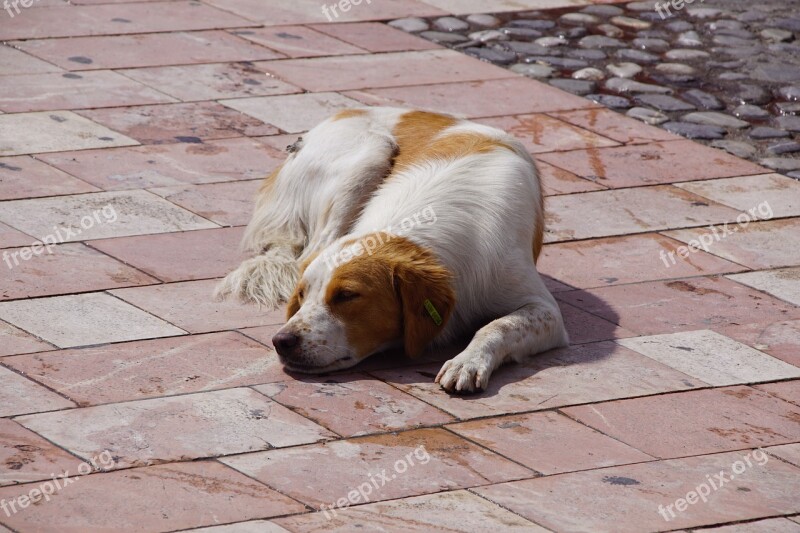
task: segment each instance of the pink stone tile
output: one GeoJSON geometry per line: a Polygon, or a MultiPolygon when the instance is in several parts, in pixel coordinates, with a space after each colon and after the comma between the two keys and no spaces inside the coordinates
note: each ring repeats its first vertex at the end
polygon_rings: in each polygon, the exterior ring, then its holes
{"type": "Polygon", "coordinates": [[[199,143],[205,140],[246,136],[269,135],[279,132],[276,128],[253,118],[236,112],[215,102],[200,102],[144,106],[125,107],[109,109],[85,110],[78,113],[93,121],[125,134],[145,144],[158,144],[180,142],[199,143]]]}
{"type": "Polygon", "coordinates": [[[259,68],[249,61],[244,62],[171,66],[129,69],[118,71],[122,74],[181,100],[188,101],[215,100],[215,99],[286,94],[299,92],[299,89],[268,74],[263,68],[259,68]]]}
{"type": "MultiPolygon", "coordinates": [[[[715,203],[673,186],[658,186],[599,191],[550,197],[546,201],[545,242],[553,242],[632,234],[734,221],[738,215],[738,211],[715,203]]],[[[710,231],[706,228],[700,231],[710,231]]]]}
{"type": "Polygon", "coordinates": [[[800,216],[800,182],[780,174],[775,173],[763,175],[735,177],[731,178],[682,183],[677,186],[722,204],[744,211],[751,212],[751,218],[766,219],[766,218],[800,216]]]}
{"type": "Polygon", "coordinates": [[[103,292],[96,292],[41,298],[16,300],[0,302],[0,318],[59,347],[75,347],[186,334],[186,332],[151,315],[103,292]]]}
{"type": "Polygon", "coordinates": [[[73,407],[74,403],[50,391],[28,379],[0,365],[0,417],[8,417],[17,415],[62,409],[73,407]]]}
{"type": "Polygon", "coordinates": [[[427,3],[457,15],[464,15],[472,13],[497,13],[513,11],[547,9],[573,7],[593,3],[606,3],[607,0],[426,0],[427,3]]]}
{"type": "Polygon", "coordinates": [[[474,492],[554,531],[582,531],[624,533],[672,530],[793,513],[800,511],[800,505],[795,496],[800,487],[798,468],[773,460],[761,466],[750,458],[753,468],[710,493],[707,504],[694,497],[695,504],[686,506],[684,513],[676,510],[675,501],[698,489],[704,482],[709,490],[707,476],[713,478],[720,471],[730,474],[733,464],[743,459],[743,452],[721,454],[615,467],[477,488],[474,492]],[[674,516],[666,508],[671,505],[674,516]],[[668,520],[659,512],[660,507],[668,520]]]}
{"type": "Polygon", "coordinates": [[[107,71],[62,74],[56,73],[21,75],[10,77],[0,77],[0,109],[7,112],[16,112],[69,109],[97,108],[174,102],[174,99],[114,72],[107,71]]]}
{"type": "Polygon", "coordinates": [[[655,233],[639,235],[594,239],[585,241],[550,244],[544,248],[537,265],[538,271],[576,288],[591,288],[648,281],[738,272],[745,268],[699,250],[683,259],[675,251],[682,243],[655,233]],[[675,264],[671,262],[668,252],[674,252],[675,264]]]}
{"type": "Polygon", "coordinates": [[[475,531],[487,532],[492,531],[512,532],[543,533],[547,530],[465,490],[458,490],[379,503],[374,503],[350,508],[329,510],[327,515],[323,512],[313,513],[275,519],[275,523],[283,525],[295,532],[344,533],[355,531],[388,531],[426,533],[433,531],[444,532],[475,531]]]}
{"type": "Polygon", "coordinates": [[[478,122],[503,130],[520,140],[530,153],[535,154],[546,152],[582,149],[596,147],[618,146],[618,143],[607,138],[543,114],[529,114],[482,119],[478,122]]]}
{"type": "Polygon", "coordinates": [[[104,238],[213,228],[217,225],[175,205],[152,193],[138,190],[103,192],[8,201],[4,202],[0,215],[1,220],[43,240],[62,242],[84,241],[104,238]]]}
{"type": "Polygon", "coordinates": [[[273,350],[234,332],[218,333],[130,342],[89,348],[58,351],[4,358],[2,362],[73,399],[79,406],[85,406],[205,391],[265,383],[288,379],[273,350]]]}
{"type": "Polygon", "coordinates": [[[292,380],[258,386],[254,388],[278,402],[291,408],[319,424],[345,437],[352,437],[374,433],[412,429],[417,427],[439,425],[452,421],[452,417],[435,408],[384,383],[362,374],[346,374],[333,377],[314,378],[304,377],[300,380],[292,380]]]}
{"type": "Polygon", "coordinates": [[[208,3],[220,8],[268,26],[273,25],[300,24],[323,22],[343,22],[369,20],[383,20],[414,16],[428,16],[445,14],[445,12],[417,0],[372,0],[369,4],[353,5],[345,11],[337,9],[335,14],[331,10],[327,16],[317,0],[295,0],[290,3],[282,3],[278,5],[266,4],[260,0],[212,0],[208,3]]]}
{"type": "Polygon", "coordinates": [[[313,29],[354,45],[358,47],[373,53],[422,50],[440,48],[440,46],[432,42],[396,29],[382,23],[373,22],[320,24],[311,26],[313,29]]]}
{"type": "Polygon", "coordinates": [[[5,76],[13,74],[38,74],[50,72],[61,72],[62,70],[57,67],[14,48],[9,46],[2,46],[0,49],[0,76],[5,76]]]}
{"type": "Polygon", "coordinates": [[[713,277],[651,282],[558,293],[557,298],[640,334],[649,335],[714,328],[734,324],[759,323],[771,323],[800,317],[800,309],[726,279],[713,277]]]}
{"type": "Polygon", "coordinates": [[[261,121],[265,121],[278,127],[287,132],[297,133],[309,130],[342,109],[357,107],[363,107],[360,103],[337,93],[307,93],[294,95],[248,98],[220,101],[223,105],[242,112],[261,121]]]}
{"type": "Polygon", "coordinates": [[[800,320],[755,324],[738,324],[716,328],[717,331],[727,336],[796,366],[800,367],[800,320]]]}
{"type": "Polygon", "coordinates": [[[284,318],[286,314],[285,305],[280,307],[276,314],[276,324],[246,328],[241,328],[239,331],[248,337],[272,349],[272,343],[271,339],[275,335],[285,322],[284,318]]]}
{"type": "Polygon", "coordinates": [[[154,33],[134,35],[120,35],[96,37],[78,37],[67,39],[50,39],[23,41],[14,44],[23,50],[35,56],[71,71],[113,68],[147,67],[165,65],[265,60],[283,57],[273,51],[246,41],[223,31],[201,31],[195,32],[154,33]]]}
{"type": "Polygon", "coordinates": [[[555,412],[545,412],[480,420],[447,426],[450,430],[539,472],[549,475],[652,460],[652,457],[555,412]],[[569,447],[563,446],[568,441],[569,447]]]}
{"type": "Polygon", "coordinates": [[[236,30],[231,33],[255,43],[277,51],[290,58],[299,58],[346,55],[351,54],[363,54],[364,50],[338,39],[304,26],[273,26],[269,27],[244,30],[236,30]]]}
{"type": "Polygon", "coordinates": [[[7,200],[92,192],[100,190],[91,185],[37,160],[29,156],[17,156],[13,157],[0,158],[0,200],[7,200]]]}
{"type": "Polygon", "coordinates": [[[731,525],[719,527],[714,527],[706,529],[699,529],[693,530],[699,533],[791,533],[800,533],[800,524],[787,518],[774,518],[770,519],[760,520],[753,522],[739,523],[731,525]]]}
{"type": "Polygon", "coordinates": [[[545,84],[521,77],[515,76],[507,79],[466,82],[366,90],[362,91],[349,91],[343,94],[369,105],[395,105],[416,107],[473,118],[523,114],[600,107],[593,102],[567,93],[545,84]]]}
{"type": "Polygon", "coordinates": [[[756,388],[766,392],[784,400],[800,406],[800,380],[794,380],[777,383],[765,384],[755,386],[756,388]]]}
{"type": "Polygon", "coordinates": [[[778,399],[764,392],[745,386],[735,386],[708,390],[691,391],[668,395],[617,401],[562,409],[565,414],[618,440],[658,458],[671,458],[761,447],[800,441],[800,407],[778,399]]]}
{"type": "Polygon", "coordinates": [[[187,183],[198,184],[259,179],[269,174],[287,156],[284,147],[274,148],[260,141],[244,137],[214,140],[201,143],[184,143],[138,146],[119,149],[88,150],[37,155],[38,159],[105,190],[175,186],[187,183]]]}
{"type": "MultiPolygon", "coordinates": [[[[442,429],[423,429],[399,433],[376,435],[283,450],[276,450],[225,458],[221,461],[283,493],[316,508],[333,504],[374,476],[379,487],[371,493],[369,501],[379,501],[475,486],[499,481],[532,477],[535,473],[473,444],[442,429]],[[381,478],[376,477],[382,472],[390,479],[381,483],[381,478]],[[406,463],[396,469],[397,462],[406,463]]],[[[359,502],[357,493],[355,503],[366,503],[363,499],[359,502]]]]}
{"type": "Polygon", "coordinates": [[[686,140],[671,142],[657,142],[641,145],[581,150],[563,153],[556,153],[539,156],[543,160],[585,178],[597,179],[599,183],[613,188],[624,187],[631,187],[753,174],[763,174],[769,172],[759,166],[721,151],[686,140]]]}
{"type": "Polygon", "coordinates": [[[3,466],[0,476],[0,486],[50,479],[52,475],[59,475],[70,470],[75,471],[81,461],[68,453],[53,445],[46,440],[9,419],[0,419],[0,462],[3,466]]]}
{"type": "Polygon", "coordinates": [[[601,342],[574,346],[538,355],[525,363],[505,366],[495,371],[485,392],[468,397],[450,396],[432,381],[442,364],[436,364],[371,372],[375,376],[463,420],[473,418],[548,409],[568,405],[602,401],[619,398],[661,393],[705,386],[702,381],[694,379],[657,362],[611,342],[601,342]]]}
{"type": "MultiPolygon", "coordinates": [[[[536,165],[539,172],[539,176],[543,191],[544,196],[550,196],[602,190],[607,188],[589,180],[581,178],[572,173],[541,161],[536,161],[536,165]]],[[[547,207],[547,200],[544,205],[547,207]]]]}
{"type": "Polygon", "coordinates": [[[0,321],[0,356],[21,354],[51,350],[53,346],[7,323],[0,321]]]}
{"type": "MultiPolygon", "coordinates": [[[[543,190],[543,195],[548,196],[603,190],[607,188],[595,182],[581,178],[572,173],[541,161],[536,161],[536,164],[543,190]]],[[[544,204],[547,210],[547,199],[544,204]]]]}
{"type": "Polygon", "coordinates": [[[262,180],[250,180],[225,183],[220,183],[197,185],[186,185],[174,187],[163,187],[151,189],[151,191],[172,203],[183,207],[219,224],[229,226],[245,226],[251,218],[255,203],[255,196],[261,185],[262,180]]]}
{"type": "MultiPolygon", "coordinates": [[[[275,516],[305,511],[303,506],[271,489],[213,461],[188,462],[91,475],[66,487],[44,505],[34,505],[3,520],[10,526],[22,530],[45,531],[52,530],[55,523],[62,531],[119,531],[142,532],[167,531],[275,516]]],[[[31,490],[30,486],[0,488],[0,498],[10,500],[31,490]]]]}
{"type": "Polygon", "coordinates": [[[503,69],[452,50],[425,50],[427,51],[395,52],[382,54],[304,59],[277,61],[264,65],[268,70],[286,81],[315,92],[374,88],[508,78],[510,73],[503,69]]]}
{"type": "MultiPolygon", "coordinates": [[[[754,269],[769,269],[800,265],[800,218],[750,223],[746,227],[731,223],[728,228],[729,233],[713,243],[709,250],[713,254],[754,269]]],[[[704,234],[711,233],[707,227],[666,232],[668,236],[687,243],[704,234]]],[[[726,234],[721,226],[717,231],[722,235],[726,234]]]]}
{"type": "Polygon", "coordinates": [[[40,245],[38,249],[41,255],[30,255],[28,261],[24,260],[26,248],[3,250],[10,255],[4,258],[14,267],[0,281],[0,300],[4,300],[103,290],[105,289],[158,283],[158,280],[80,243],[68,243],[52,247],[52,253],[40,245]]]}
{"type": "Polygon", "coordinates": [[[285,311],[281,309],[274,311],[261,310],[253,305],[246,305],[232,301],[217,302],[212,298],[213,291],[219,280],[203,280],[182,282],[126,289],[119,289],[110,291],[116,296],[138,307],[146,310],[192,333],[197,333],[284,323],[285,311]]]}
{"type": "Polygon", "coordinates": [[[81,408],[65,411],[20,417],[16,418],[19,423],[83,458],[97,457],[107,449],[114,458],[114,468],[137,466],[256,451],[316,442],[334,436],[322,428],[249,388],[239,388],[81,408]]]}
{"type": "Polygon", "coordinates": [[[582,310],[574,306],[561,302],[559,305],[570,340],[570,344],[574,345],[637,336],[632,332],[620,327],[613,323],[582,310]]]}
{"type": "Polygon", "coordinates": [[[222,277],[235,268],[246,258],[238,249],[244,228],[238,228],[227,228],[99,240],[90,242],[92,247],[165,282],[183,281],[222,277]]]}
{"type": "Polygon", "coordinates": [[[2,223],[0,223],[0,248],[4,248],[21,246],[25,246],[29,245],[35,241],[35,238],[21,232],[2,223]]]}
{"type": "Polygon", "coordinates": [[[637,120],[628,118],[617,112],[604,108],[591,109],[553,113],[553,116],[563,121],[580,127],[603,136],[625,144],[637,144],[650,143],[656,141],[667,141],[682,140],[682,137],[673,134],[659,128],[647,125],[637,120]]]}
{"type": "Polygon", "coordinates": [[[772,455],[776,456],[785,461],[797,467],[800,467],[800,443],[796,443],[792,444],[788,444],[767,448],[766,451],[772,455]]]}
{"type": "Polygon", "coordinates": [[[180,1],[170,2],[130,3],[108,5],[74,6],[63,5],[24,11],[24,24],[5,24],[0,30],[0,40],[45,38],[79,36],[127,34],[243,27],[252,26],[251,22],[228,12],[197,2],[180,1]],[[69,20],[71,24],[64,24],[64,20],[69,20]]]}

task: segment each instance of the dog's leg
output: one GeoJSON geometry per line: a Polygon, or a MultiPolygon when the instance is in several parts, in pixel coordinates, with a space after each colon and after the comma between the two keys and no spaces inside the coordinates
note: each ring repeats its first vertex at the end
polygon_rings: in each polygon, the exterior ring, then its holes
{"type": "Polygon", "coordinates": [[[454,358],[444,363],[435,380],[447,391],[466,392],[486,389],[490,377],[493,371],[505,362],[512,361],[521,362],[526,358],[537,353],[553,348],[566,345],[568,340],[562,317],[555,301],[536,298],[535,300],[502,317],[491,322],[478,331],[466,349],[454,358]]]}

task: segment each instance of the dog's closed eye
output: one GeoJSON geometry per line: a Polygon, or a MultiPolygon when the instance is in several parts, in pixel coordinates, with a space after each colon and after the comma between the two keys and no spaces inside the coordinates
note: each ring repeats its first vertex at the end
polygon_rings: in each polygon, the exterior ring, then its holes
{"type": "Polygon", "coordinates": [[[342,303],[354,300],[360,297],[361,295],[353,291],[345,290],[338,290],[333,296],[332,301],[335,303],[342,303]]]}

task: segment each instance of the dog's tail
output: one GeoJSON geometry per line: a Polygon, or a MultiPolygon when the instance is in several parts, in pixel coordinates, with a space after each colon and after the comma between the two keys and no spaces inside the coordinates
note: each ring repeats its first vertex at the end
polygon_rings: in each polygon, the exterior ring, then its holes
{"type": "Polygon", "coordinates": [[[216,287],[214,297],[218,300],[234,297],[245,303],[254,303],[269,310],[274,310],[282,303],[288,301],[297,282],[298,272],[296,251],[291,245],[274,245],[260,255],[244,261],[240,266],[228,274],[216,287]]]}

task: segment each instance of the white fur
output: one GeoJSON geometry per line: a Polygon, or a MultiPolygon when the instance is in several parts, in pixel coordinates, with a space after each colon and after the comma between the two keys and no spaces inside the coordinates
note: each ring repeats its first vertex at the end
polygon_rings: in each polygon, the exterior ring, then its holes
{"type": "Polygon", "coordinates": [[[274,307],[291,293],[297,280],[285,268],[290,257],[299,261],[321,251],[303,275],[310,289],[301,309],[283,329],[291,332],[301,324],[316,348],[307,356],[326,371],[351,366],[357,363],[336,319],[324,308],[323,295],[330,272],[325,260],[341,252],[343,242],[389,228],[399,228],[402,220],[429,209],[435,212],[435,223],[415,224],[404,237],[432,251],[452,275],[457,304],[445,328],[433,341],[434,346],[445,344],[464,334],[475,334],[465,351],[444,364],[436,379],[446,390],[467,391],[486,388],[491,372],[506,361],[520,361],[529,356],[568,342],[559,308],[537,272],[532,253],[534,226],[539,217],[541,191],[534,163],[523,147],[512,137],[499,130],[462,120],[439,135],[470,131],[488,136],[513,148],[470,155],[453,161],[428,160],[394,173],[384,182],[395,148],[392,130],[405,109],[372,108],[365,115],[323,122],[303,137],[298,151],[289,156],[276,181],[273,193],[258,206],[244,238],[245,245],[253,252],[267,251],[244,263],[221,283],[219,292],[274,307]],[[350,229],[347,220],[356,221],[350,229]]]}

